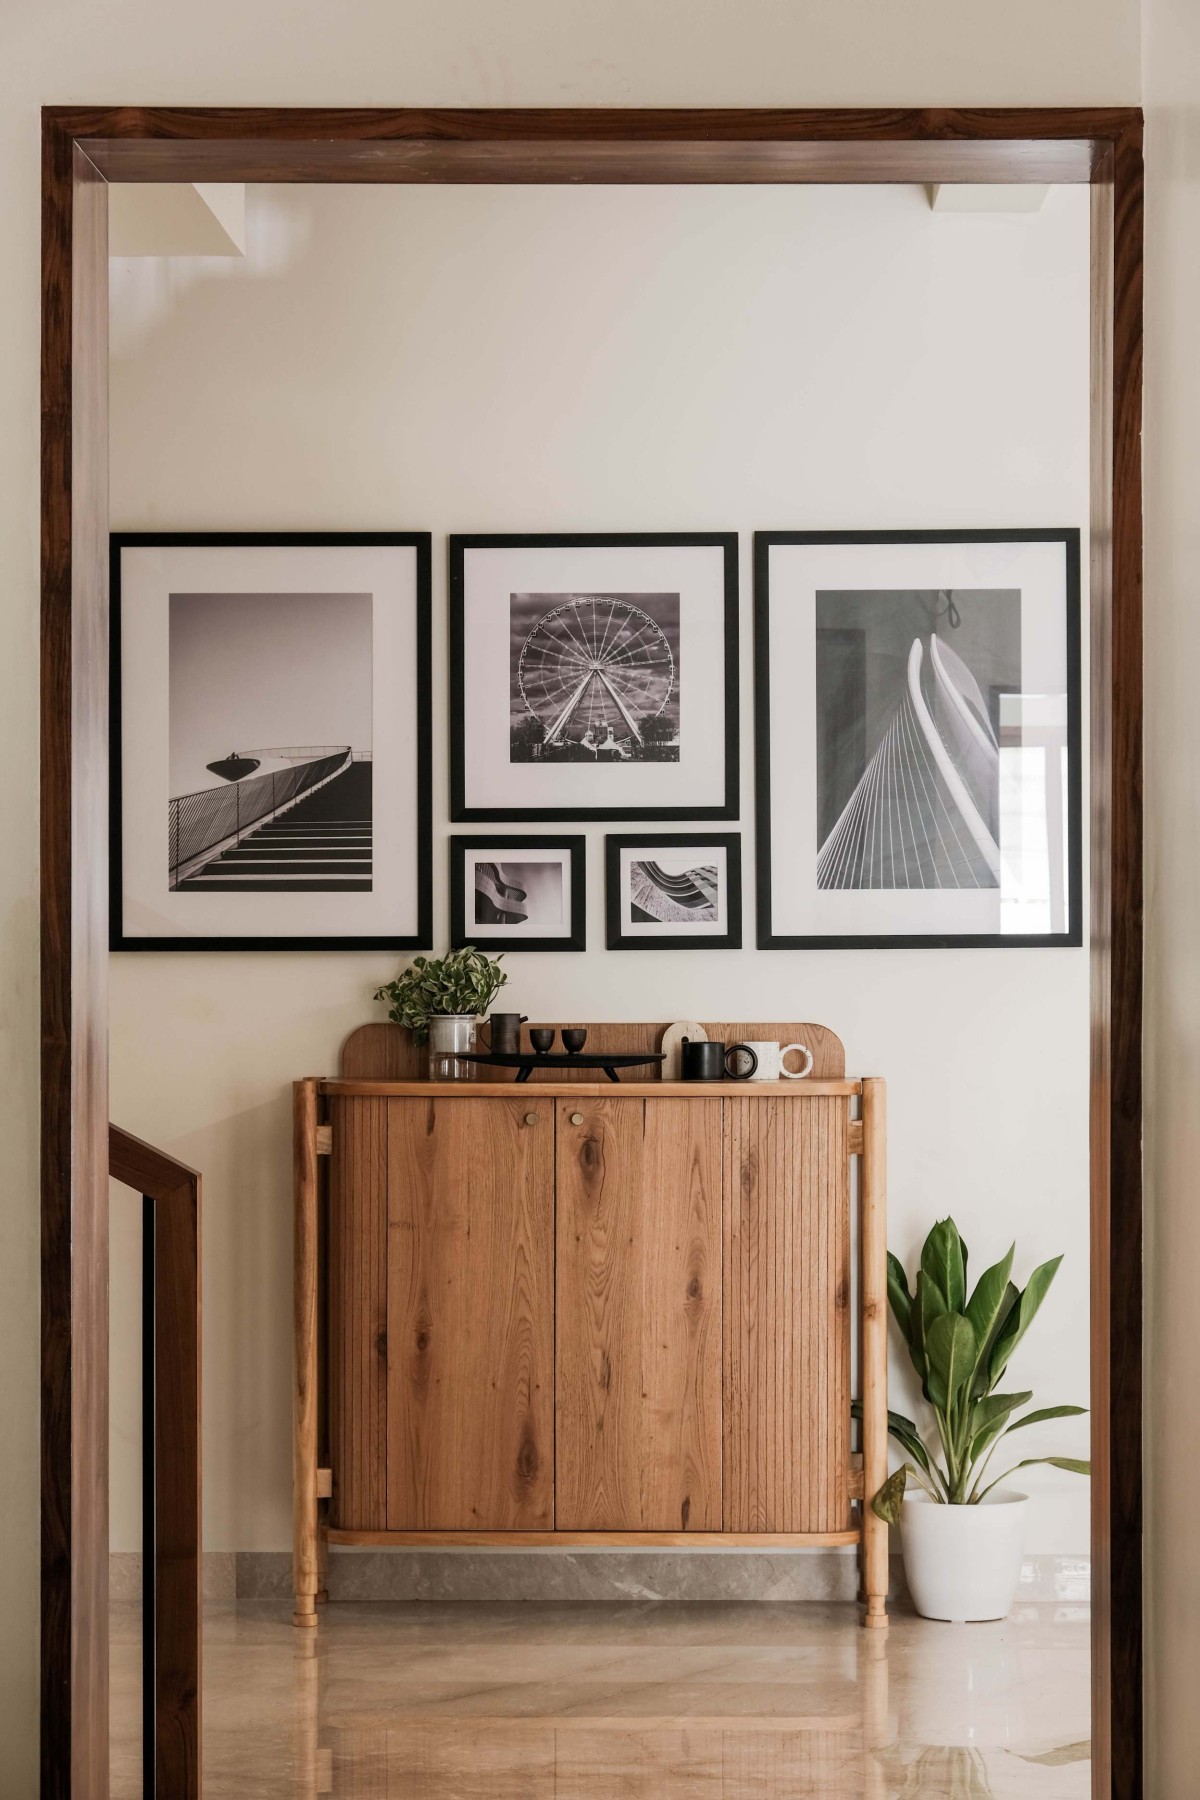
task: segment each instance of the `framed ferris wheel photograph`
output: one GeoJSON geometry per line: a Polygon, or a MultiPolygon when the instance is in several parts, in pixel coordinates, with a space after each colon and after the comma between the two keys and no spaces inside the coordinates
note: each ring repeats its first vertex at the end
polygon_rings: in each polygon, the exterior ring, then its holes
{"type": "Polygon", "coordinates": [[[736,533],[646,534],[455,535],[450,538],[450,728],[451,818],[456,821],[528,820],[721,819],[738,816],[738,586],[736,533]]]}

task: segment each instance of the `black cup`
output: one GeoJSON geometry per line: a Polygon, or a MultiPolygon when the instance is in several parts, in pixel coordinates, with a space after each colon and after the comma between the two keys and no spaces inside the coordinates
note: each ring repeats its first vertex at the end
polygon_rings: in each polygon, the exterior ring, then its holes
{"type": "Polygon", "coordinates": [[[529,1034],[531,1043],[535,1052],[539,1054],[544,1054],[550,1051],[553,1045],[555,1037],[555,1029],[546,1027],[532,1027],[529,1034]]]}
{"type": "Polygon", "coordinates": [[[586,1028],[563,1028],[561,1034],[563,1044],[566,1051],[571,1054],[578,1054],[584,1047],[588,1034],[586,1028]]]}
{"type": "Polygon", "coordinates": [[[681,1062],[682,1078],[687,1081],[719,1081],[727,1079],[749,1079],[757,1068],[757,1056],[744,1044],[726,1046],[724,1042],[711,1040],[694,1042],[684,1037],[681,1049],[681,1062]],[[749,1059],[749,1068],[735,1070],[729,1066],[735,1055],[739,1061],[749,1059]]]}

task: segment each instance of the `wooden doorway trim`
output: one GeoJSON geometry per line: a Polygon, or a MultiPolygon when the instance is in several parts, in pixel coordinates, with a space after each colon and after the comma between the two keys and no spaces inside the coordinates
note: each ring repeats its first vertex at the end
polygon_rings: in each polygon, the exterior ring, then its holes
{"type": "Polygon", "coordinates": [[[105,181],[264,182],[1080,182],[1093,191],[1092,669],[1092,969],[1093,1795],[1135,1800],[1142,1792],[1141,1345],[1142,718],[1141,643],[1142,120],[1138,109],[836,110],[360,110],[48,108],[43,115],[42,774],[42,1794],[99,1800],[107,1793],[107,808],[107,258],[105,181]]]}

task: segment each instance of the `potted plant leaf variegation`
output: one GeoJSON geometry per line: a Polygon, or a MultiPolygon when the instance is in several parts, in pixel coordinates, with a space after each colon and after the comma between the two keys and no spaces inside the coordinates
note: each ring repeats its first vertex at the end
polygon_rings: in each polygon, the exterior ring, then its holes
{"type": "Polygon", "coordinates": [[[508,978],[498,959],[492,960],[479,950],[469,946],[448,952],[442,959],[417,956],[393,981],[376,990],[375,999],[388,1002],[388,1019],[411,1030],[416,1044],[429,1043],[429,1076],[441,1079],[469,1078],[473,1065],[458,1061],[456,1056],[475,1053],[477,1027],[508,978]]]}
{"type": "MultiPolygon", "coordinates": [[[[888,1253],[888,1299],[936,1425],[937,1449],[929,1449],[915,1421],[889,1411],[889,1431],[907,1457],[871,1500],[875,1513],[900,1528],[907,1581],[918,1611],[928,1617],[958,1621],[1003,1618],[1009,1611],[1020,1571],[1026,1495],[997,1490],[1019,1469],[1041,1463],[1088,1476],[1089,1462],[1058,1455],[1025,1457],[999,1474],[992,1474],[993,1459],[1012,1433],[1049,1420],[1082,1414],[1086,1408],[1066,1403],[1020,1413],[1033,1398],[1032,1391],[998,1391],[1014,1355],[1040,1307],[1063,1258],[1057,1257],[1036,1267],[1022,1290],[1011,1279],[1015,1245],[967,1291],[967,1251],[952,1218],[937,1222],[926,1239],[912,1291],[900,1260],[888,1253]]],[[[853,1415],[861,1419],[861,1404],[854,1402],[853,1415]]]]}

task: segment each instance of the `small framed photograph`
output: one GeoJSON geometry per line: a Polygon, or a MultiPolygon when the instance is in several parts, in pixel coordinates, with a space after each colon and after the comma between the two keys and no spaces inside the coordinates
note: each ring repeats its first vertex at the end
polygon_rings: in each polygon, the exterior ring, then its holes
{"type": "Polygon", "coordinates": [[[453,949],[469,945],[491,950],[554,951],[582,951],[586,949],[586,839],[582,836],[491,836],[452,836],[450,844],[451,942],[453,949]]]}
{"type": "Polygon", "coordinates": [[[693,833],[674,835],[654,834],[609,834],[606,839],[606,915],[608,948],[659,950],[740,948],[742,942],[741,835],[693,833]]]}
{"type": "Polygon", "coordinates": [[[755,646],[758,945],[762,948],[857,947],[1040,947],[1080,945],[1082,938],[1080,549],[1078,530],[994,530],[756,534],[755,646]]]}
{"type": "Polygon", "coordinates": [[[426,534],[134,534],[111,538],[111,946],[120,950],[405,949],[427,947],[432,938],[430,535],[426,534]]]}
{"type": "Polygon", "coordinates": [[[736,533],[450,537],[450,730],[451,818],[457,821],[661,819],[694,820],[738,817],[738,578],[736,533]]]}

